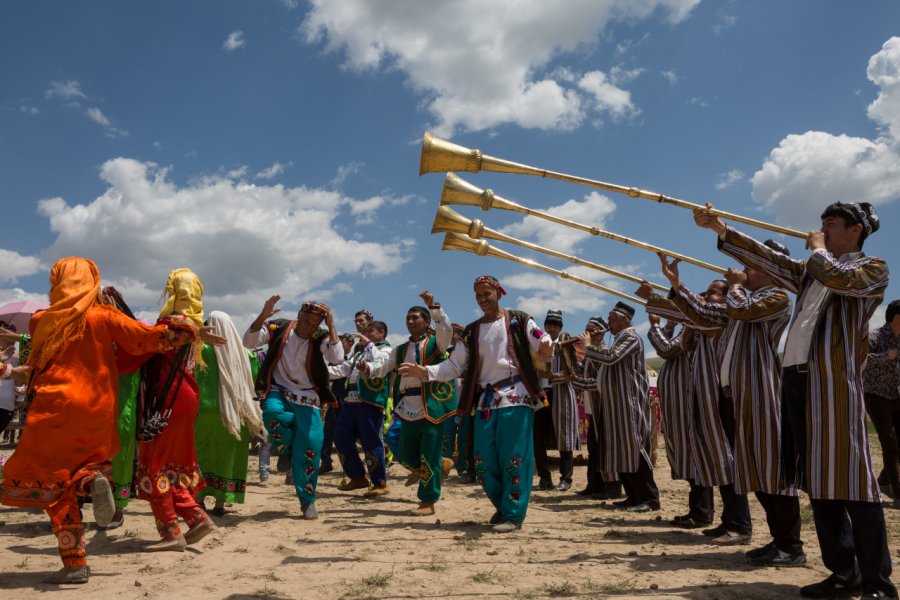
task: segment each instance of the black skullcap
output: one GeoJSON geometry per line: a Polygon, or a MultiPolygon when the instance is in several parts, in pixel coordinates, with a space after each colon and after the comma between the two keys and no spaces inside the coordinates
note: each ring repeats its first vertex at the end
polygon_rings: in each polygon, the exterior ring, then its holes
{"type": "Polygon", "coordinates": [[[550,324],[557,324],[563,326],[562,312],[560,310],[552,309],[547,312],[544,322],[545,325],[550,324]]]}
{"type": "Polygon", "coordinates": [[[635,313],[635,309],[629,305],[621,301],[616,304],[612,310],[613,312],[617,312],[631,320],[635,313]]]}
{"type": "Polygon", "coordinates": [[[772,239],[769,239],[764,242],[764,245],[775,251],[780,253],[786,256],[790,256],[790,252],[788,248],[779,242],[772,239]]]}

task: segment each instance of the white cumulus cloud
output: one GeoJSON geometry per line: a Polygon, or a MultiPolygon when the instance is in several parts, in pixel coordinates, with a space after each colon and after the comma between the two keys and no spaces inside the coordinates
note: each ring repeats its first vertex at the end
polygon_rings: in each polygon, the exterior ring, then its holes
{"type": "Polygon", "coordinates": [[[277,161],[270,166],[260,171],[255,175],[256,179],[270,180],[281,174],[290,166],[292,166],[293,162],[283,163],[277,161]]]}
{"type": "Polygon", "coordinates": [[[881,50],[870,58],[867,76],[879,89],[879,96],[868,106],[868,115],[879,127],[880,134],[873,139],[816,131],[788,135],[772,150],[762,166],[752,177],[753,197],[760,205],[776,214],[780,222],[799,227],[808,227],[816,224],[822,208],[833,201],[860,199],[860,190],[865,190],[865,200],[877,205],[897,200],[900,196],[900,37],[893,37],[885,42],[881,50]]]}
{"type": "Polygon", "coordinates": [[[562,10],[558,4],[534,0],[521,0],[516,3],[463,0],[451,3],[435,0],[346,0],[339,2],[311,0],[312,8],[299,29],[307,43],[323,43],[328,51],[343,52],[346,67],[355,71],[397,69],[405,73],[409,86],[424,99],[424,106],[435,117],[434,130],[444,136],[460,130],[478,131],[506,123],[537,129],[573,129],[585,119],[603,116],[596,113],[631,104],[613,89],[602,88],[598,98],[598,75],[585,82],[593,87],[587,90],[547,71],[552,61],[595,45],[609,22],[616,20],[632,22],[656,16],[661,8],[671,23],[685,19],[699,0],[570,0],[562,10]]]}
{"type": "Polygon", "coordinates": [[[115,126],[109,118],[97,107],[90,107],[85,111],[85,115],[92,121],[102,126],[109,137],[124,137],[128,135],[128,132],[115,126]]]}
{"type": "MultiPolygon", "coordinates": [[[[558,251],[570,254],[574,252],[578,243],[591,237],[591,234],[570,227],[551,227],[546,220],[527,215],[523,220],[500,229],[504,234],[531,241],[558,251]]],[[[607,197],[593,190],[581,200],[571,199],[560,205],[541,210],[557,217],[563,218],[604,229],[606,219],[614,212],[616,204],[607,197]]]]}
{"type": "Polygon", "coordinates": [[[720,175],[719,179],[715,185],[715,189],[719,190],[723,190],[742,180],[745,176],[744,172],[738,169],[733,169],[720,175]]]}
{"type": "Polygon", "coordinates": [[[222,48],[227,51],[233,51],[245,46],[245,40],[243,32],[241,30],[237,30],[230,33],[222,44],[222,48]]]}
{"type": "Polygon", "coordinates": [[[78,98],[87,98],[81,89],[80,83],[76,80],[69,80],[67,81],[54,81],[50,82],[49,87],[45,93],[45,97],[49,99],[56,98],[64,100],[70,100],[78,98]]]}
{"type": "Polygon", "coordinates": [[[32,256],[25,256],[13,251],[0,248],[0,281],[10,282],[15,280],[20,277],[31,275],[40,272],[42,267],[39,259],[32,256]]]}
{"type": "Polygon", "coordinates": [[[105,282],[120,287],[130,304],[152,310],[170,269],[185,266],[192,268],[205,283],[207,309],[223,309],[245,324],[270,294],[282,294],[284,303],[297,303],[310,294],[326,300],[341,279],[391,273],[402,267],[410,254],[402,242],[347,239],[336,230],[335,219],[356,201],[339,193],[316,188],[250,184],[220,175],[208,176],[184,186],[175,185],[168,177],[167,169],[128,158],[115,158],[103,164],[99,174],[108,187],[104,193],[86,204],[70,204],[61,198],[41,200],[38,211],[48,218],[56,239],[41,255],[46,265],[63,256],[78,255],[95,259],[105,282]]]}

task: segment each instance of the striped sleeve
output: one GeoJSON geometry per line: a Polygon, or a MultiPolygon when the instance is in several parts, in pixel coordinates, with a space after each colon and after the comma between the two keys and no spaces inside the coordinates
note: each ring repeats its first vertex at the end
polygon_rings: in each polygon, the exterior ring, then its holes
{"type": "Polygon", "coordinates": [[[632,329],[617,338],[612,347],[602,346],[588,346],[586,352],[586,359],[605,365],[611,365],[619,362],[634,352],[640,350],[641,346],[639,337],[632,329]]]}
{"type": "Polygon", "coordinates": [[[728,320],[728,307],[724,304],[707,302],[697,297],[686,287],[682,283],[672,296],[672,301],[690,321],[692,325],[710,330],[720,329],[726,327],[728,320]]]}
{"type": "Polygon", "coordinates": [[[726,302],[728,309],[728,315],[731,319],[748,322],[764,322],[786,317],[790,310],[790,300],[787,293],[782,289],[771,286],[748,294],[742,286],[732,286],[726,298],[726,302]]]}
{"type": "Polygon", "coordinates": [[[718,238],[718,249],[743,264],[766,274],[773,278],[778,286],[797,294],[806,266],[805,262],[791,258],[775,251],[754,239],[728,226],[724,235],[718,238]]]}
{"type": "Polygon", "coordinates": [[[667,360],[673,359],[682,354],[681,341],[681,333],[673,335],[668,335],[664,329],[658,325],[652,325],[648,333],[648,339],[660,358],[667,360]]]}
{"type": "Polygon", "coordinates": [[[889,280],[889,271],[887,265],[883,260],[872,257],[863,257],[844,263],[839,263],[828,250],[820,249],[813,252],[806,264],[806,269],[809,274],[827,288],[837,294],[845,296],[863,298],[883,295],[889,280]]]}

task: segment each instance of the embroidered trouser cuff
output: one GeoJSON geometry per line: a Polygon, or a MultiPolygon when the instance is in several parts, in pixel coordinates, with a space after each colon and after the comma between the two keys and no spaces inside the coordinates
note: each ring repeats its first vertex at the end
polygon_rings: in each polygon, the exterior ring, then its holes
{"type": "Polygon", "coordinates": [[[156,521],[156,525],[161,538],[165,539],[177,535],[181,532],[178,522],[178,517],[182,518],[188,526],[192,527],[208,516],[186,489],[173,487],[166,495],[153,497],[149,502],[156,521]]]}

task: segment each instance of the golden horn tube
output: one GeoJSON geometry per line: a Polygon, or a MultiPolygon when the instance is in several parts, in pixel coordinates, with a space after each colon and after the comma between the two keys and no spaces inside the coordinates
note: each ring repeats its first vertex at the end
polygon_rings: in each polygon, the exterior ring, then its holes
{"type": "MultiPolygon", "coordinates": [[[[481,219],[470,220],[448,206],[439,206],[432,228],[431,233],[446,233],[450,232],[464,234],[474,239],[488,238],[498,241],[514,244],[580,265],[587,267],[640,284],[644,280],[633,275],[535,244],[509,236],[485,226],[481,219]]],[[[669,287],[651,283],[652,287],[663,292],[669,292],[669,287]]]]}
{"type": "MultiPolygon", "coordinates": [[[[420,162],[420,175],[431,172],[463,171],[475,173],[482,171],[532,175],[575,183],[626,195],[633,198],[639,197],[688,209],[706,208],[705,206],[654,192],[542,169],[486,155],[476,149],[470,149],[436,137],[427,132],[424,137],[420,162]]],[[[709,209],[711,214],[733,221],[804,239],[808,234],[796,230],[716,209],[709,209]]]]}
{"type": "Polygon", "coordinates": [[[486,211],[492,208],[498,208],[527,214],[560,224],[585,231],[591,234],[655,252],[662,252],[669,256],[721,274],[725,273],[726,269],[713,264],[624,236],[558,217],[544,212],[531,209],[496,195],[491,189],[483,190],[452,173],[448,173],[446,177],[440,200],[441,207],[454,204],[477,206],[486,211]]]}
{"type": "Polygon", "coordinates": [[[529,266],[546,272],[602,291],[641,305],[647,305],[644,300],[614,289],[570,274],[544,265],[532,260],[521,258],[491,246],[485,239],[475,240],[461,233],[447,232],[441,250],[457,250],[471,252],[480,256],[491,256],[508,260],[529,266]]]}

